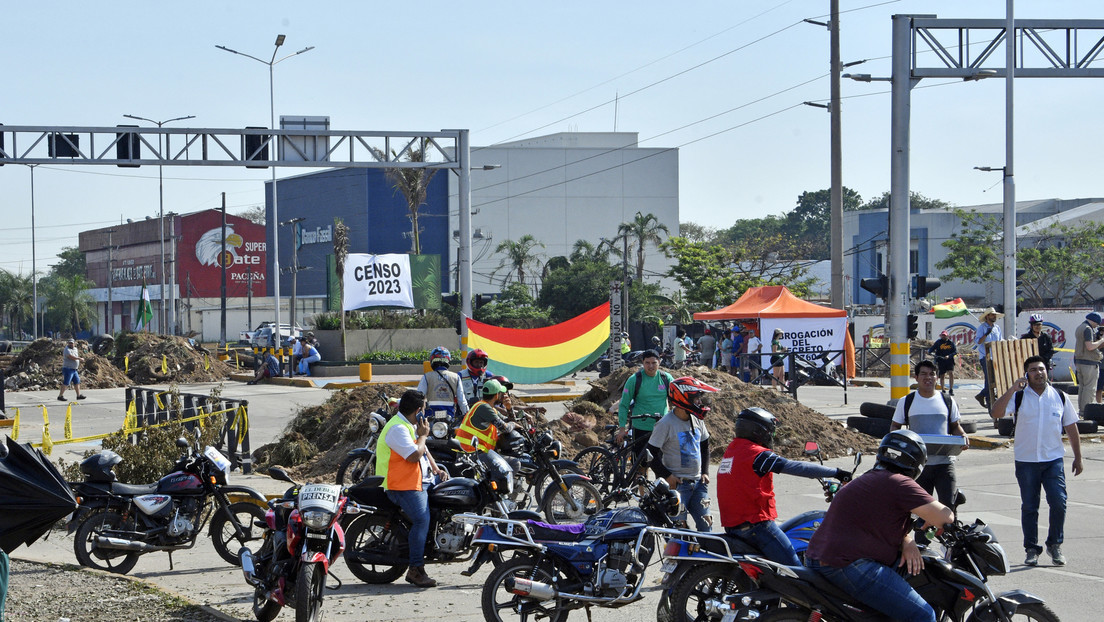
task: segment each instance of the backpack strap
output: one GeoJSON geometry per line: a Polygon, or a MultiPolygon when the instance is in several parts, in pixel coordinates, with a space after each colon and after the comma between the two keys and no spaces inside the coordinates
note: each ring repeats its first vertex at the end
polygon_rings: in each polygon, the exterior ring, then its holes
{"type": "MultiPolygon", "coordinates": [[[[636,399],[639,393],[641,386],[643,374],[643,369],[637,371],[633,377],[635,381],[633,394],[630,402],[628,414],[630,417],[634,414],[633,410],[635,406],[636,399]]],[[[631,421],[628,422],[631,428],[631,421]]]]}
{"type": "Polygon", "coordinates": [[[904,405],[904,424],[902,425],[908,426],[909,420],[909,412],[916,395],[915,390],[906,395],[904,405]]]}
{"type": "Polygon", "coordinates": [[[940,392],[947,410],[948,424],[948,429],[949,431],[950,419],[952,411],[952,401],[950,397],[944,393],[940,392]]]}

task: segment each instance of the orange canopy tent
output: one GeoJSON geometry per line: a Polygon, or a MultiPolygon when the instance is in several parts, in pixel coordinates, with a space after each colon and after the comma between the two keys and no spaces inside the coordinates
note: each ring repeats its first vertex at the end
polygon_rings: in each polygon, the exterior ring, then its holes
{"type": "MultiPolygon", "coordinates": [[[[698,321],[738,320],[789,318],[846,318],[846,311],[822,306],[803,300],[795,296],[784,286],[763,286],[749,288],[735,303],[712,311],[694,313],[693,318],[698,321]]],[[[845,366],[848,377],[855,377],[855,360],[854,345],[849,333],[845,331],[845,366]]],[[[763,340],[767,341],[768,337],[764,335],[763,340]]]]}

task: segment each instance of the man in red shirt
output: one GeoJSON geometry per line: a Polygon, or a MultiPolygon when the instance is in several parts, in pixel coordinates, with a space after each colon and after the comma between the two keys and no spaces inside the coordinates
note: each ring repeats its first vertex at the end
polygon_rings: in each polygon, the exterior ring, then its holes
{"type": "Polygon", "coordinates": [[[777,517],[773,479],[775,472],[810,478],[835,478],[844,483],[852,478],[848,471],[810,463],[788,460],[770,451],[778,422],[774,415],[761,408],[753,407],[743,411],[737,416],[735,433],[737,437],[730,443],[718,468],[717,484],[721,522],[726,534],[737,538],[754,547],[768,559],[786,565],[801,565],[789,539],[774,522],[777,517]]]}

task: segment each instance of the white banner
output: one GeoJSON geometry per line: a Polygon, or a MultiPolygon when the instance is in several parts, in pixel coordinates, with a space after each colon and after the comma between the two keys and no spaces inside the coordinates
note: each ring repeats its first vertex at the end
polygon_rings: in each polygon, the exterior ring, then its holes
{"type": "Polygon", "coordinates": [[[344,286],[343,309],[347,311],[365,307],[380,306],[413,308],[412,284],[409,255],[405,254],[349,254],[346,260],[343,281],[344,286]]]}
{"type": "MultiPolygon", "coordinates": [[[[771,352],[771,343],[775,329],[781,329],[783,333],[780,339],[781,345],[791,351],[806,351],[802,357],[821,367],[820,352],[844,350],[847,317],[837,318],[762,318],[760,322],[761,328],[760,337],[763,342],[763,353],[771,352]]],[[[841,365],[844,361],[842,356],[831,361],[833,365],[841,365]]],[[[764,357],[765,369],[769,370],[769,355],[764,357]]],[[[787,357],[785,364],[788,372],[789,362],[787,357]]]]}

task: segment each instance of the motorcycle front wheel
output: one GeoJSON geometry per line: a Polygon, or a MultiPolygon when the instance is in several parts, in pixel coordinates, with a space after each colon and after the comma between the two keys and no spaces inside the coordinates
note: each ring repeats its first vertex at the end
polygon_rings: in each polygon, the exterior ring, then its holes
{"type": "Polygon", "coordinates": [[[550,561],[545,560],[538,564],[534,558],[526,556],[518,556],[493,569],[484,584],[481,601],[485,622],[502,622],[513,619],[516,615],[520,620],[547,620],[551,622],[562,622],[566,620],[570,611],[559,607],[556,599],[540,600],[519,596],[507,590],[504,584],[506,579],[512,577],[543,583],[552,584],[555,580],[564,578],[550,561]]]}
{"type": "Polygon", "coordinates": [[[546,519],[550,524],[582,523],[602,509],[602,496],[598,489],[588,481],[583,479],[576,479],[567,485],[566,491],[553,485],[545,492],[540,508],[546,519]]]}
{"type": "Polygon", "coordinates": [[[726,613],[719,607],[724,596],[754,590],[755,586],[739,568],[737,564],[708,564],[691,570],[682,576],[670,597],[671,622],[689,622],[720,621],[726,613]]]}
{"type": "Polygon", "coordinates": [[[114,549],[105,549],[95,545],[94,538],[108,532],[127,529],[123,516],[113,511],[100,511],[87,516],[77,529],[74,538],[74,552],[79,563],[83,566],[104,571],[125,575],[135,566],[141,554],[137,552],[114,549]]]}
{"type": "Polygon", "coordinates": [[[238,502],[217,510],[211,520],[209,532],[215,550],[221,558],[231,565],[240,566],[241,562],[238,553],[240,549],[252,542],[261,540],[264,535],[265,529],[254,524],[256,520],[264,524],[265,512],[260,506],[250,502],[238,502]],[[245,538],[239,538],[235,523],[242,529],[245,538]]]}
{"type": "Polygon", "coordinates": [[[307,563],[301,565],[297,576],[295,601],[296,601],[295,616],[296,622],[319,622],[321,618],[322,599],[326,575],[319,563],[307,563]]]}
{"type": "MultiPolygon", "coordinates": [[[[1060,622],[1058,617],[1045,603],[1026,603],[1018,606],[1015,613],[1010,619],[1014,621],[1055,622],[1060,622]]],[[[977,622],[982,619],[991,619],[992,614],[981,611],[975,611],[967,620],[967,622],[977,622]]]]}
{"type": "Polygon", "coordinates": [[[393,582],[405,573],[408,568],[407,564],[388,565],[362,562],[357,560],[358,553],[365,553],[396,556],[401,546],[407,543],[407,531],[401,523],[386,516],[373,514],[365,514],[354,520],[346,531],[346,541],[347,547],[343,555],[350,570],[359,580],[371,584],[383,584],[393,582]]]}
{"type": "Polygon", "coordinates": [[[337,485],[346,485],[351,486],[360,482],[364,479],[375,474],[375,460],[373,455],[349,455],[343,461],[337,470],[336,481],[337,485]]]}

